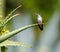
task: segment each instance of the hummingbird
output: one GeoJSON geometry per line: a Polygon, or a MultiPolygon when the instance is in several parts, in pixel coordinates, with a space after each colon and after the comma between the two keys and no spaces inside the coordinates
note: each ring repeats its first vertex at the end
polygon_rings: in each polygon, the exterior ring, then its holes
{"type": "Polygon", "coordinates": [[[37,15],[37,19],[38,25],[41,31],[43,30],[43,22],[42,18],[40,14],[35,14],[37,15]]]}

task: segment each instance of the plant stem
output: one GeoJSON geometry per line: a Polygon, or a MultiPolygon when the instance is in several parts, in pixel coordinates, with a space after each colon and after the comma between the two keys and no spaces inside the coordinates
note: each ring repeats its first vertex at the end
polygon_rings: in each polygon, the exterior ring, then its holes
{"type": "Polygon", "coordinates": [[[1,52],[7,52],[7,47],[3,46],[1,48],[1,52]]]}
{"type": "MultiPolygon", "coordinates": [[[[4,6],[5,2],[4,4],[5,0],[0,0],[0,21],[1,23],[4,16],[4,6]]],[[[5,45],[4,47],[0,47],[0,52],[6,52],[7,52],[5,45]],[[4,49],[4,50],[3,51],[3,49],[4,49]],[[5,50],[6,50],[6,51],[5,51],[5,50]]]]}

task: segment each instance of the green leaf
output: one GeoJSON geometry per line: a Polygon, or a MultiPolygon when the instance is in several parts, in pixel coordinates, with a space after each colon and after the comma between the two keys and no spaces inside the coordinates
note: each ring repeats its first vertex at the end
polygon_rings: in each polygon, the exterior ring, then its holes
{"type": "Polygon", "coordinates": [[[30,48],[33,47],[29,45],[21,42],[17,42],[9,40],[7,40],[5,41],[1,43],[0,42],[0,47],[5,46],[22,46],[30,48]]]}
{"type": "Polygon", "coordinates": [[[13,18],[21,14],[16,14],[14,15],[9,18],[4,22],[2,27],[3,27],[13,18]]]}
{"type": "Polygon", "coordinates": [[[17,15],[15,15],[11,17],[11,16],[16,10],[22,6],[23,5],[20,5],[12,11],[11,12],[11,13],[6,16],[6,17],[2,22],[2,24],[0,24],[0,32],[3,28],[8,22],[9,21],[14,17],[17,15]]]}
{"type": "Polygon", "coordinates": [[[0,43],[13,36],[20,32],[25,30],[31,27],[37,26],[39,24],[31,24],[33,25],[29,25],[18,29],[8,33],[9,34],[1,35],[0,38],[0,43]]]}
{"type": "Polygon", "coordinates": [[[23,5],[20,5],[12,11],[10,12],[12,13],[8,14],[4,20],[4,22],[9,18],[10,18],[13,13],[19,8],[23,5]]]}

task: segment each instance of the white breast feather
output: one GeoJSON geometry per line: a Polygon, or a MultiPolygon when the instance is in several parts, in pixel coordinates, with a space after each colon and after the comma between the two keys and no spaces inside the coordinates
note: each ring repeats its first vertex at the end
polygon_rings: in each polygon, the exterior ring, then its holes
{"type": "Polygon", "coordinates": [[[38,22],[42,22],[42,18],[38,13],[38,20],[37,18],[38,22]]]}

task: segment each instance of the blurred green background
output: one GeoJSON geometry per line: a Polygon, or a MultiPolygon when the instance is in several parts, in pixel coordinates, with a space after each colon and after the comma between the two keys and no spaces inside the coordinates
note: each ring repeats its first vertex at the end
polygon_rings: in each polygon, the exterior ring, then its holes
{"type": "Polygon", "coordinates": [[[59,39],[60,33],[59,34],[60,27],[59,23],[60,25],[60,0],[6,0],[4,1],[5,5],[5,10],[4,8],[5,12],[5,16],[6,16],[15,8],[20,5],[22,5],[22,7],[17,10],[14,14],[19,13],[22,15],[20,16],[19,16],[13,19],[7,24],[7,28],[11,31],[22,27],[30,24],[37,23],[37,16],[34,14],[37,13],[41,14],[42,17],[44,21],[44,30],[43,31],[39,31],[41,30],[37,27],[39,26],[31,28],[26,30],[11,38],[12,40],[22,42],[28,44],[32,46],[32,48],[22,47],[9,47],[9,48],[8,52],[60,52],[60,48],[59,50],[60,46],[60,39],[59,41],[60,37],[59,39]]]}

